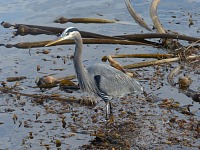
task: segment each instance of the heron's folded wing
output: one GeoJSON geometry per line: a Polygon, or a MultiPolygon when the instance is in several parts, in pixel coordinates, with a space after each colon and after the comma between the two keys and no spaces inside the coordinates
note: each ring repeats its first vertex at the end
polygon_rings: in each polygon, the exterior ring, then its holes
{"type": "Polygon", "coordinates": [[[143,90],[139,83],[133,79],[122,72],[108,65],[102,64],[96,64],[89,67],[88,70],[90,77],[93,78],[96,85],[99,88],[100,92],[103,92],[108,95],[115,96],[121,96],[125,94],[137,92],[135,91],[143,91],[143,90]]]}

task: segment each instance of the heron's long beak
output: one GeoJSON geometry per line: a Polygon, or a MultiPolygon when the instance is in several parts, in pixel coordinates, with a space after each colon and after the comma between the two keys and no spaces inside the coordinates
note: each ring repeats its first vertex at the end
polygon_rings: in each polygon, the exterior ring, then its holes
{"type": "Polygon", "coordinates": [[[62,41],[65,40],[64,37],[59,37],[54,40],[46,44],[45,47],[48,46],[50,46],[54,44],[62,41]]]}

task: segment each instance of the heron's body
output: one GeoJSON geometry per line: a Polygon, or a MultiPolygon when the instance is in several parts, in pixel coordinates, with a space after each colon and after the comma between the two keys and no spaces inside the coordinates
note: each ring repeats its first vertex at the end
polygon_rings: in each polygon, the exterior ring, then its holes
{"type": "MultiPolygon", "coordinates": [[[[87,68],[89,75],[93,81],[97,88],[97,95],[101,96],[102,95],[114,97],[120,97],[126,94],[133,93],[137,91],[141,91],[141,87],[138,82],[134,80],[122,72],[108,65],[104,64],[95,64],[87,68]],[[98,93],[99,91],[100,93],[100,94],[98,93]]],[[[104,101],[106,101],[103,97],[104,101]]]]}
{"type": "Polygon", "coordinates": [[[104,64],[96,64],[92,65],[86,69],[83,65],[81,57],[82,53],[82,45],[83,45],[81,36],[77,29],[72,27],[71,27],[69,28],[68,28],[64,31],[59,39],[55,41],[49,43],[47,46],[66,39],[74,39],[76,44],[75,48],[74,57],[74,66],[77,77],[81,90],[90,93],[97,95],[103,99],[107,104],[107,108],[106,115],[108,111],[109,100],[113,97],[118,97],[131,93],[138,91],[142,92],[143,90],[139,83],[124,73],[108,65],[104,64]]]}

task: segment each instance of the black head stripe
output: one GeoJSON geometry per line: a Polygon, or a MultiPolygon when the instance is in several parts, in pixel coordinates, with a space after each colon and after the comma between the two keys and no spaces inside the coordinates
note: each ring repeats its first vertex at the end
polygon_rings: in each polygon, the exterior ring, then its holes
{"type": "Polygon", "coordinates": [[[73,27],[69,27],[67,30],[67,32],[80,31],[78,29],[73,27]]]}
{"type": "Polygon", "coordinates": [[[78,31],[78,29],[73,27],[70,27],[66,29],[62,32],[61,37],[63,37],[67,35],[69,35],[69,33],[76,31],[78,31]]]}

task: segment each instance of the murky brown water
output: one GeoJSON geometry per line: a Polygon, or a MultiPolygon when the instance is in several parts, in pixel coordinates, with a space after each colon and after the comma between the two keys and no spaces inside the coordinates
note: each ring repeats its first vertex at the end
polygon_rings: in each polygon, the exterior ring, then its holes
{"type": "MultiPolygon", "coordinates": [[[[163,75],[149,87],[149,80],[142,80],[141,83],[148,93],[152,93],[162,99],[173,99],[182,106],[192,104],[191,110],[195,115],[193,121],[191,116],[185,115],[174,109],[169,109],[158,107],[158,103],[148,103],[143,96],[139,94],[139,100],[136,95],[113,101],[114,104],[115,124],[109,124],[105,131],[104,112],[104,102],[98,99],[98,104],[94,107],[83,106],[79,104],[69,104],[66,102],[60,102],[48,100],[41,104],[36,103],[34,99],[26,97],[19,97],[13,94],[0,93],[0,149],[45,149],[45,147],[56,148],[55,140],[61,140],[61,149],[80,149],[84,145],[90,145],[88,147],[93,149],[98,148],[106,148],[149,149],[161,148],[164,149],[178,148],[189,149],[198,149],[200,136],[191,130],[187,132],[188,136],[183,134],[187,130],[168,124],[171,118],[178,116],[178,120],[182,119],[186,120],[185,126],[189,126],[190,122],[200,121],[200,105],[189,98],[167,83],[166,77],[171,69],[167,67],[159,68],[163,75]],[[97,134],[107,132],[111,134],[103,137],[104,141],[92,145],[89,144],[93,141],[95,137],[90,134],[97,134]],[[178,138],[171,141],[179,141],[179,143],[170,143],[169,136],[178,138]],[[62,118],[65,116],[66,128],[62,127],[62,118]],[[16,115],[18,117],[15,124],[12,117],[16,115]],[[104,147],[100,143],[108,143],[104,147]],[[121,127],[128,128],[126,131],[121,127]],[[158,88],[162,82],[163,86],[158,88]],[[191,147],[188,143],[193,143],[191,147]],[[123,132],[121,136],[119,131],[123,132]],[[32,133],[33,137],[29,135],[32,133]]],[[[126,9],[124,2],[119,0],[83,1],[79,0],[55,1],[50,0],[36,1],[2,0],[0,7],[0,22],[4,21],[12,23],[18,23],[64,27],[74,26],[81,30],[108,35],[118,35],[126,33],[134,33],[147,32],[134,22],[126,9]],[[63,24],[56,24],[52,21],[62,16],[70,18],[77,17],[100,17],[108,19],[118,19],[125,22],[124,24],[75,24],[71,23],[63,24]]],[[[61,91],[57,87],[42,93],[39,88],[34,88],[36,78],[51,74],[55,74],[56,78],[74,74],[73,63],[70,59],[64,64],[61,56],[71,56],[73,53],[74,45],[62,46],[50,47],[50,53],[46,55],[39,52],[46,48],[21,49],[0,47],[0,82],[5,81],[7,77],[18,76],[27,76],[25,80],[20,81],[20,92],[31,94],[45,94],[49,95],[53,93],[68,96],[81,97],[81,92],[77,91],[72,94],[61,91]],[[41,70],[37,72],[37,65],[41,65],[41,70]],[[60,71],[53,69],[64,69],[66,70],[60,71]]],[[[199,10],[200,4],[199,0],[180,0],[174,1],[161,1],[158,12],[161,21],[165,28],[177,32],[195,37],[199,37],[200,25],[199,27],[200,14],[199,10]],[[191,13],[195,24],[189,27],[189,17],[188,13],[191,13]]],[[[83,58],[85,66],[95,63],[101,62],[101,57],[105,55],[119,53],[164,53],[165,50],[142,46],[110,45],[84,45],[83,58]]],[[[14,29],[5,29],[1,26],[0,31],[0,44],[16,43],[21,42],[29,42],[54,39],[56,36],[40,35],[34,36],[30,35],[13,37],[13,33],[14,29]]],[[[150,1],[142,0],[144,1],[132,1],[137,12],[140,13],[147,23],[152,27],[152,23],[148,11],[150,1]]],[[[156,67],[151,67],[143,69],[137,69],[138,73],[143,77],[153,77],[156,67]]],[[[191,86],[194,90],[199,91],[199,74],[196,74],[192,71],[186,73],[191,76],[194,81],[191,86]]],[[[119,59],[118,61],[124,65],[135,62],[143,61],[145,59],[119,59]]],[[[13,86],[16,82],[9,82],[7,86],[13,86]]],[[[189,43],[182,42],[186,45],[189,43]]]]}

